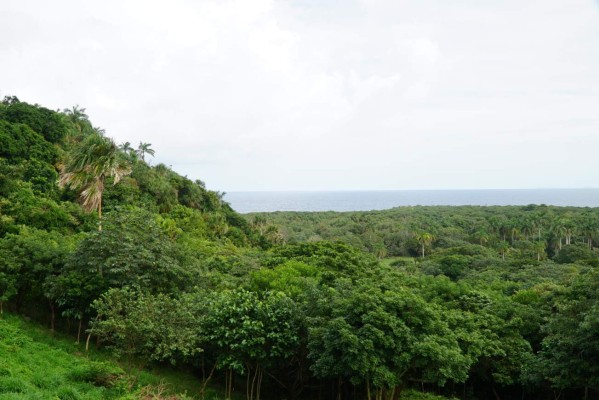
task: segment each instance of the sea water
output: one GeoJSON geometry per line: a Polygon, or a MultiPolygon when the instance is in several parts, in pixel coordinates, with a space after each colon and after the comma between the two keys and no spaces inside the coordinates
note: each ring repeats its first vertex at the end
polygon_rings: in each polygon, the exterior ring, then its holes
{"type": "Polygon", "coordinates": [[[519,205],[540,204],[560,206],[593,207],[599,207],[599,188],[587,189],[507,189],[485,190],[408,190],[386,191],[274,191],[232,192],[226,193],[224,199],[239,213],[285,211],[357,211],[380,210],[403,206],[458,205],[476,205],[480,206],[495,205],[519,205]]]}

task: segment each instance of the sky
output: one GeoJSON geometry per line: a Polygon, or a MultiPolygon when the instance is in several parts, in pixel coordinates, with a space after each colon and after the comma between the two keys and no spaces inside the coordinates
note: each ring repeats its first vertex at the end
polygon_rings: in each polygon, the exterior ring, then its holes
{"type": "Polygon", "coordinates": [[[210,0],[114,0],[94,1],[1,0],[0,5],[0,96],[15,95],[21,100],[55,109],[83,106],[95,126],[99,126],[118,143],[148,141],[157,152],[152,164],[164,163],[183,175],[204,181],[210,189],[222,191],[273,190],[369,190],[599,187],[599,2],[595,0],[210,0]]]}

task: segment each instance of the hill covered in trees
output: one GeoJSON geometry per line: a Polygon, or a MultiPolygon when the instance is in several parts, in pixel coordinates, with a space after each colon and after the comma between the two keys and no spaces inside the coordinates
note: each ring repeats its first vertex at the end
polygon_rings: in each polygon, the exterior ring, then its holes
{"type": "Polygon", "coordinates": [[[116,398],[170,398],[165,394],[150,393],[135,371],[159,366],[192,371],[197,383],[191,397],[210,399],[209,386],[221,388],[220,397],[256,399],[433,399],[439,396],[475,400],[496,399],[599,398],[599,276],[597,254],[596,210],[547,207],[415,207],[368,213],[279,213],[242,217],[200,181],[191,181],[162,165],[150,166],[151,145],[142,142],[135,150],[128,142],[118,146],[78,108],[56,112],[11,97],[0,103],[0,306],[10,317],[0,323],[0,354],[15,353],[9,367],[0,360],[0,396],[42,395],[42,386],[53,384],[31,368],[34,349],[13,313],[20,314],[72,337],[83,355],[89,346],[108,350],[122,366],[89,364],[56,354],[57,363],[70,364],[54,374],[58,387],[46,392],[57,398],[116,398]],[[98,380],[103,376],[126,387],[116,388],[98,380]],[[95,390],[82,374],[106,389],[95,390]]]}

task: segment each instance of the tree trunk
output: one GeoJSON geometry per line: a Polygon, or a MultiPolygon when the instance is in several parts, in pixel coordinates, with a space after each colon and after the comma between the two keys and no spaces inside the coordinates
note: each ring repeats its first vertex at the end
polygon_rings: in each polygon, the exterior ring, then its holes
{"type": "Polygon", "coordinates": [[[101,231],[102,231],[102,197],[100,197],[100,200],[98,208],[98,230],[101,231]]]}
{"type": "Polygon", "coordinates": [[[88,335],[86,341],[85,351],[88,352],[89,350],[89,345],[91,337],[91,333],[88,333],[88,335]]]}
{"type": "Polygon", "coordinates": [[[233,369],[229,369],[228,390],[228,399],[232,399],[233,383],[234,372],[233,369]]]}
{"type": "MultiPolygon", "coordinates": [[[[215,363],[212,368],[207,378],[204,377],[204,374],[202,378],[202,383],[200,389],[200,395],[201,399],[204,399],[205,395],[205,393],[208,383],[211,379],[216,368],[216,363],[215,363]]],[[[202,368],[202,369],[204,373],[204,368],[202,368]]]]}
{"type": "MultiPolygon", "coordinates": [[[[247,373],[246,380],[246,399],[251,399],[250,388],[250,382],[251,368],[249,364],[250,363],[246,364],[247,373]]],[[[254,380],[252,380],[252,383],[251,390],[253,396],[253,386],[254,380]]]]}
{"type": "Polygon", "coordinates": [[[263,379],[263,369],[260,367],[258,367],[259,371],[256,394],[256,400],[260,400],[261,390],[261,386],[263,379]]]}
{"type": "MultiPolygon", "coordinates": [[[[253,400],[256,385],[256,381],[259,373],[259,368],[260,367],[256,366],[253,377],[251,383],[251,387],[249,388],[248,397],[249,400],[253,400]]],[[[251,373],[251,369],[248,365],[248,384],[249,382],[249,378],[251,373]]]]}

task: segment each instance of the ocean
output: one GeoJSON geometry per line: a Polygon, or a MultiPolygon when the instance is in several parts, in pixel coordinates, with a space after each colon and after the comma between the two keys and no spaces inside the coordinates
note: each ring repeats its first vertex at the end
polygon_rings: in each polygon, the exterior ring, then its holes
{"type": "Polygon", "coordinates": [[[517,205],[540,204],[560,206],[593,207],[599,207],[599,187],[588,189],[506,189],[484,190],[408,190],[386,191],[277,191],[227,192],[224,198],[235,210],[241,213],[285,211],[359,211],[380,210],[403,206],[429,205],[449,205],[453,206],[468,205],[488,206],[493,205],[517,205]]]}

